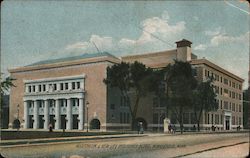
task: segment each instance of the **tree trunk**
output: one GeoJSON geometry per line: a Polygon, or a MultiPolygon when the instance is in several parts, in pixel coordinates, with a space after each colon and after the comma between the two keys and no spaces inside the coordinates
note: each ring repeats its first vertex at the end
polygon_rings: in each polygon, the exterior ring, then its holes
{"type": "Polygon", "coordinates": [[[181,134],[183,134],[183,109],[181,105],[179,109],[180,110],[179,113],[180,117],[179,115],[180,119],[180,123],[179,121],[181,134]]]}

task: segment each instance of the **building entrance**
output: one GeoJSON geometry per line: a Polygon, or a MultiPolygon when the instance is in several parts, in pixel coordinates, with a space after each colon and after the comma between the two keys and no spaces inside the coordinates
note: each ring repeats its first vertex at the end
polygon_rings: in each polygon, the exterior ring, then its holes
{"type": "Polygon", "coordinates": [[[28,120],[29,118],[28,124],[29,122],[28,128],[33,128],[33,123],[35,121],[31,118],[34,116],[30,115],[29,114],[28,120]]]}
{"type": "Polygon", "coordinates": [[[61,115],[61,127],[62,129],[66,129],[66,115],[61,115]]]}
{"type": "Polygon", "coordinates": [[[230,130],[230,116],[226,116],[225,124],[225,128],[226,130],[230,130]]]}
{"type": "Polygon", "coordinates": [[[50,115],[49,119],[49,123],[52,124],[53,129],[55,126],[55,118],[54,120],[55,115],[50,115]]]}
{"type": "Polygon", "coordinates": [[[78,129],[78,115],[73,115],[73,129],[78,129]]]}
{"type": "Polygon", "coordinates": [[[39,115],[39,128],[42,129],[44,128],[44,124],[43,115],[39,115]]]}

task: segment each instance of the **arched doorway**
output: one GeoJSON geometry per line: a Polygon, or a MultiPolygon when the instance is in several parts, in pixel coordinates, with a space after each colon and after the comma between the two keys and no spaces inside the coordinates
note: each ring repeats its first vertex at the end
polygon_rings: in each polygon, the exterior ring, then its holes
{"type": "Polygon", "coordinates": [[[100,129],[100,121],[97,119],[93,119],[90,123],[90,129],[100,129]]]}
{"type": "Polygon", "coordinates": [[[145,130],[147,130],[147,123],[145,119],[140,117],[138,118],[136,118],[134,123],[133,124],[133,128],[134,130],[138,130],[138,126],[141,121],[142,123],[144,131],[145,130]]]}

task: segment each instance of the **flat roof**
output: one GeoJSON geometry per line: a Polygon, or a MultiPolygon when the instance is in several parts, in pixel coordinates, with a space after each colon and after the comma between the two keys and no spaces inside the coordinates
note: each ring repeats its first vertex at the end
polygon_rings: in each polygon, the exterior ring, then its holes
{"type": "Polygon", "coordinates": [[[191,64],[194,65],[198,65],[203,64],[215,69],[220,72],[241,82],[245,82],[243,81],[245,80],[240,77],[232,73],[217,65],[213,63],[206,59],[193,59],[192,61],[191,59],[191,64]]]}

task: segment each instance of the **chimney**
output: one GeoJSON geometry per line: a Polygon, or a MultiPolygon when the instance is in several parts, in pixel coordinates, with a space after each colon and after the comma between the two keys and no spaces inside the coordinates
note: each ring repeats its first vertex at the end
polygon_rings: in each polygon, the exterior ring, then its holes
{"type": "Polygon", "coordinates": [[[191,48],[191,44],[193,43],[185,39],[183,39],[180,41],[175,42],[177,45],[177,60],[184,61],[184,62],[192,60],[191,59],[192,52],[191,48]]]}

